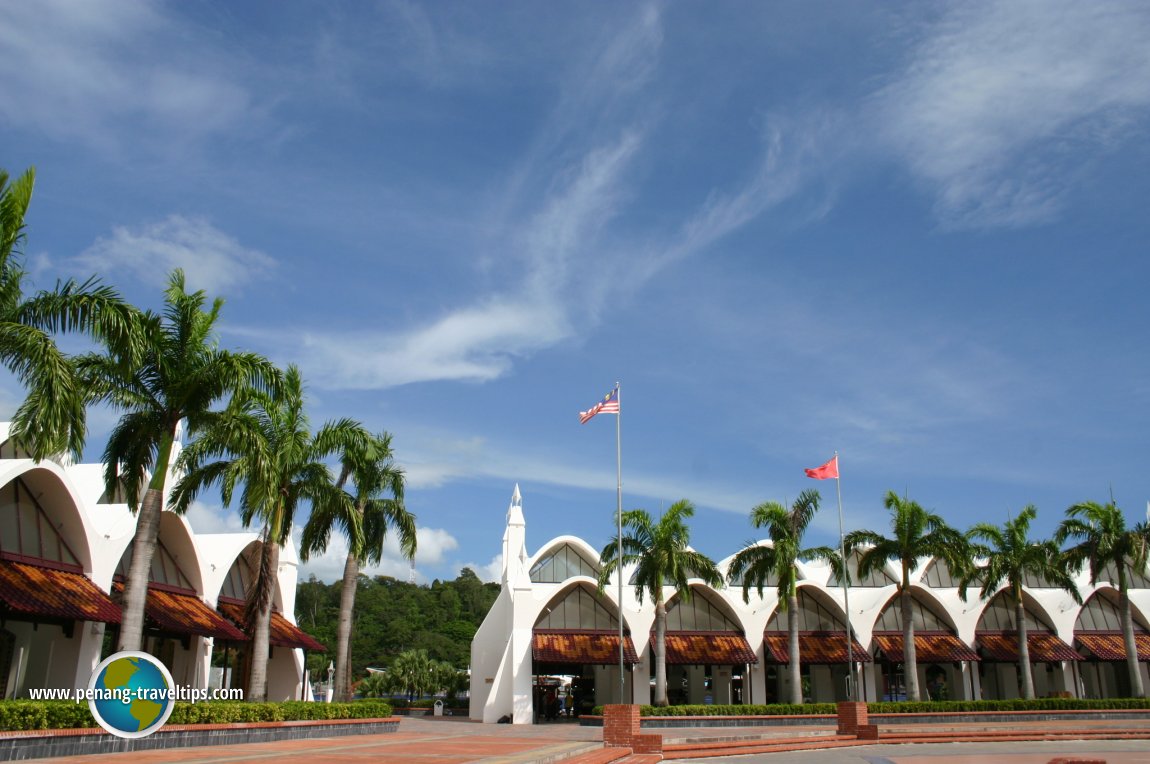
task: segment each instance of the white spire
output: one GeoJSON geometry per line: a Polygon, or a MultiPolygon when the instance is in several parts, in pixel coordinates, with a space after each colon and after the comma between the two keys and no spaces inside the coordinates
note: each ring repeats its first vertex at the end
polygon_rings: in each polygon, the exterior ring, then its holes
{"type": "MultiPolygon", "coordinates": [[[[512,506],[522,507],[522,498],[519,486],[516,482],[514,489],[511,501],[512,501],[512,506]]],[[[1150,509],[1150,502],[1148,502],[1148,509],[1150,509]]]]}

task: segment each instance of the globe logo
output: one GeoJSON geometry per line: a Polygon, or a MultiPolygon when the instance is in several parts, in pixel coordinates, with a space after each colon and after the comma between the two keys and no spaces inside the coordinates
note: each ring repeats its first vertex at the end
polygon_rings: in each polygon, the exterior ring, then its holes
{"type": "Polygon", "coordinates": [[[122,651],[109,656],[96,667],[89,684],[88,704],[94,718],[101,727],[111,734],[123,738],[140,738],[149,735],[162,727],[173,712],[175,692],[173,680],[167,668],[156,658],[146,653],[137,651],[122,651]]]}

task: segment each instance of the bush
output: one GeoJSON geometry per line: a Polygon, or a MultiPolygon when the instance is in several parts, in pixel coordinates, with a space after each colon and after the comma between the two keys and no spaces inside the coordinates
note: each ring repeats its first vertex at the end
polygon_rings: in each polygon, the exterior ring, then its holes
{"type": "MultiPolygon", "coordinates": [[[[168,724],[211,724],[314,720],[384,718],[392,716],[391,704],[381,701],[369,700],[350,703],[320,703],[293,701],[278,703],[249,703],[241,701],[224,701],[196,703],[176,703],[168,724]]],[[[87,704],[68,701],[40,701],[11,700],[0,702],[0,730],[18,730],[70,729],[96,726],[87,704]]]]}
{"type": "MultiPolygon", "coordinates": [[[[1044,698],[1031,700],[1016,699],[1012,700],[968,701],[872,702],[867,704],[869,714],[947,713],[966,712],[1108,710],[1150,710],[1150,699],[1130,698],[1098,699],[1044,698]]],[[[837,710],[835,703],[816,703],[812,704],[730,705],[682,705],[663,707],[640,705],[640,715],[656,717],[709,716],[773,716],[835,714],[837,710]]],[[[596,706],[591,712],[595,715],[603,715],[603,706],[596,706]]]]}

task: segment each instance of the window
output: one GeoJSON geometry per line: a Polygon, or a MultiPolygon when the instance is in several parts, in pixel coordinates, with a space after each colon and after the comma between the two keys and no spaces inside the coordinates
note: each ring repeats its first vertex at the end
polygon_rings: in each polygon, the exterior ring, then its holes
{"type": "MultiPolygon", "coordinates": [[[[799,631],[827,631],[844,630],[842,617],[808,593],[807,589],[801,588],[798,593],[799,609],[799,631]]],[[[780,607],[772,616],[766,627],[766,631],[788,631],[788,614],[780,607]]]]}
{"type": "MultiPolygon", "coordinates": [[[[162,541],[158,541],[156,550],[153,555],[149,577],[149,583],[158,583],[191,590],[194,588],[185,576],[172,555],[162,541]]],[[[121,579],[125,578],[130,568],[133,555],[133,547],[130,543],[122,557],[117,567],[115,575],[121,579]]]]}
{"type": "Polygon", "coordinates": [[[680,597],[676,598],[668,607],[666,627],[670,631],[742,631],[721,610],[712,603],[698,590],[694,590],[689,602],[680,597]]]}
{"type": "Polygon", "coordinates": [[[530,580],[535,583],[560,583],[574,576],[585,576],[595,579],[598,575],[598,568],[586,559],[573,547],[569,544],[563,544],[537,561],[530,571],[530,580]]]}
{"type": "Polygon", "coordinates": [[[17,478],[0,488],[0,551],[70,565],[79,566],[77,559],[23,479],[17,478]]]}
{"type": "MultiPolygon", "coordinates": [[[[912,596],[912,616],[914,629],[924,631],[942,631],[952,633],[952,628],[930,606],[912,596]]],[[[899,594],[890,601],[884,609],[874,627],[875,632],[901,632],[903,628],[902,603],[901,597],[910,595],[899,594]]]]}
{"type": "MultiPolygon", "coordinates": [[[[992,599],[980,618],[975,631],[1017,631],[1014,615],[1015,607],[1006,591],[1002,591],[992,599]]],[[[1026,624],[1028,632],[1040,631],[1045,632],[1052,632],[1051,627],[1027,608],[1026,615],[1026,624]]]]}
{"type": "Polygon", "coordinates": [[[537,629],[576,629],[617,630],[619,626],[618,620],[604,605],[597,594],[582,586],[576,586],[560,599],[547,608],[534,625],[537,629]]]}

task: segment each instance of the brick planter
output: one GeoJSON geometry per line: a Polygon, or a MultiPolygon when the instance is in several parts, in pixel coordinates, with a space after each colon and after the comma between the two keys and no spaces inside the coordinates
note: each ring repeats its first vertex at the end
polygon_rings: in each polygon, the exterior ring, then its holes
{"type": "Polygon", "coordinates": [[[394,717],[382,719],[318,720],[237,724],[169,725],[144,738],[124,739],[113,736],[99,728],[90,728],[59,730],[0,731],[0,761],[163,749],[183,747],[269,742],[275,741],[392,733],[397,731],[400,719],[394,717]]]}

